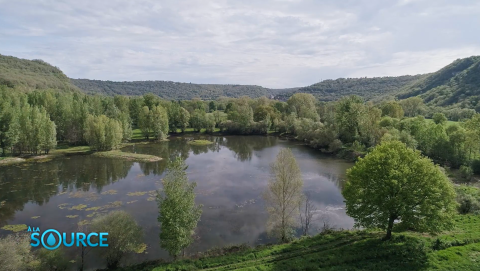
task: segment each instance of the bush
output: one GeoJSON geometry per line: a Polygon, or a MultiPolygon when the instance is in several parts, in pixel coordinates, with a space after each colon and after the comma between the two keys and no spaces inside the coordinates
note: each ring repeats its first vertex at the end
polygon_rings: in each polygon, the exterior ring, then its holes
{"type": "Polygon", "coordinates": [[[62,249],[50,250],[43,248],[39,250],[36,254],[39,260],[38,266],[34,269],[40,271],[53,271],[51,270],[60,271],[69,270],[69,263],[65,256],[65,255],[62,249]]]}
{"type": "Polygon", "coordinates": [[[469,186],[458,186],[460,187],[456,187],[457,199],[458,205],[459,203],[458,210],[460,214],[476,213],[480,211],[480,201],[479,203],[480,195],[480,191],[478,188],[469,186]]]}
{"type": "Polygon", "coordinates": [[[33,254],[31,254],[30,235],[22,235],[10,234],[3,238],[0,238],[0,266],[1,270],[8,271],[14,271],[31,270],[34,265],[36,264],[35,259],[33,254]]]}
{"type": "Polygon", "coordinates": [[[462,165],[460,168],[461,177],[468,181],[470,181],[473,176],[473,170],[470,166],[466,166],[462,165]]]}
{"type": "Polygon", "coordinates": [[[107,267],[114,269],[119,266],[119,264],[123,257],[128,253],[137,251],[140,245],[142,245],[143,236],[142,229],[136,222],[133,217],[124,211],[114,211],[97,218],[92,221],[91,228],[93,232],[108,232],[108,249],[103,248],[99,249],[102,258],[106,259],[107,267]]]}
{"type": "Polygon", "coordinates": [[[472,170],[474,174],[480,174],[480,159],[476,159],[472,161],[471,166],[472,170]]]}

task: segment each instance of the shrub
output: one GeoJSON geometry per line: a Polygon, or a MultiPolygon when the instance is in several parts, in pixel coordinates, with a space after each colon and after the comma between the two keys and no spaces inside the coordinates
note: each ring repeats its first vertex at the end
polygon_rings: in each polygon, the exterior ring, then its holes
{"type": "Polygon", "coordinates": [[[31,254],[30,235],[22,235],[12,234],[0,239],[0,266],[1,270],[10,271],[15,271],[30,270],[35,264],[35,259],[33,254],[31,254]]]}
{"type": "Polygon", "coordinates": [[[36,253],[39,260],[38,265],[35,270],[42,271],[53,271],[51,270],[60,271],[69,270],[69,263],[65,256],[65,255],[62,249],[50,250],[43,248],[36,253]]]}
{"type": "Polygon", "coordinates": [[[92,221],[91,229],[95,232],[108,232],[108,249],[99,249],[102,257],[106,259],[107,267],[114,269],[118,266],[123,257],[128,253],[137,251],[137,250],[142,243],[143,237],[142,229],[137,224],[133,217],[124,211],[114,211],[97,218],[92,221]]]}

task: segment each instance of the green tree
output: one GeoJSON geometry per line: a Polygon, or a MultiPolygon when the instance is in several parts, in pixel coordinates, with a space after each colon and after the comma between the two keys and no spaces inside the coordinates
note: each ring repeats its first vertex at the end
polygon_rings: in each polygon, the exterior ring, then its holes
{"type": "Polygon", "coordinates": [[[271,166],[271,171],[272,177],[269,181],[267,190],[263,193],[269,215],[267,226],[268,233],[284,242],[291,240],[298,215],[299,206],[303,198],[303,181],[301,175],[300,169],[291,150],[286,148],[281,150],[277,156],[275,161],[271,166]]]}
{"type": "Polygon", "coordinates": [[[194,130],[195,131],[200,132],[202,128],[206,127],[205,126],[205,122],[206,114],[204,110],[197,109],[196,108],[190,118],[190,125],[194,130]]]}
{"type": "Polygon", "coordinates": [[[443,125],[447,123],[447,119],[443,113],[435,113],[432,118],[433,118],[433,120],[436,124],[440,124],[443,125]]]}
{"type": "Polygon", "coordinates": [[[190,119],[190,115],[188,111],[184,108],[182,106],[179,110],[179,112],[177,122],[177,128],[181,129],[182,134],[188,126],[190,119]]]}
{"type": "Polygon", "coordinates": [[[30,244],[31,240],[30,235],[10,234],[0,239],[0,266],[2,270],[9,271],[21,271],[34,270],[35,264],[35,258],[31,251],[32,246],[30,244]]]}
{"type": "Polygon", "coordinates": [[[161,224],[160,243],[161,247],[168,251],[170,255],[176,259],[181,252],[193,242],[194,231],[201,216],[202,210],[202,205],[195,205],[195,195],[194,190],[196,186],[195,182],[189,183],[186,171],[187,167],[181,158],[179,157],[169,163],[166,175],[162,181],[164,189],[159,191],[157,199],[159,210],[158,220],[161,224]]]}
{"type": "Polygon", "coordinates": [[[117,120],[111,119],[103,115],[97,116],[89,115],[87,118],[85,128],[85,138],[90,147],[95,150],[102,151],[111,150],[117,148],[121,143],[123,136],[123,132],[120,124],[117,120]]]}
{"type": "Polygon", "coordinates": [[[113,211],[105,215],[95,218],[92,222],[91,226],[92,232],[108,232],[108,249],[99,249],[100,256],[106,260],[107,268],[114,269],[118,267],[123,257],[127,254],[137,251],[143,243],[143,234],[142,229],[136,222],[133,217],[124,211],[113,211]]]}
{"type": "Polygon", "coordinates": [[[394,101],[390,101],[386,103],[381,107],[382,112],[382,116],[388,116],[393,118],[397,118],[399,119],[403,117],[404,116],[404,112],[402,107],[398,102],[394,101]]]}
{"type": "Polygon", "coordinates": [[[54,250],[49,250],[42,248],[36,252],[37,257],[39,260],[39,262],[35,269],[35,270],[40,271],[64,271],[70,269],[70,264],[66,257],[65,253],[64,253],[63,249],[59,248],[54,250]]]}
{"type": "Polygon", "coordinates": [[[425,108],[424,102],[423,102],[422,98],[418,97],[411,97],[406,99],[399,102],[402,107],[404,112],[406,116],[411,117],[418,115],[424,112],[425,108]]]}
{"type": "Polygon", "coordinates": [[[347,170],[347,181],[342,192],[345,199],[347,214],[355,219],[357,226],[368,228],[379,228],[387,231],[385,239],[390,239],[396,219],[400,228],[408,228],[423,232],[437,233],[444,229],[452,228],[452,218],[456,210],[455,193],[452,183],[440,168],[432,163],[430,159],[423,157],[419,152],[409,148],[404,143],[397,141],[387,141],[379,145],[371,152],[357,162],[351,169],[347,170]]]}
{"type": "Polygon", "coordinates": [[[311,94],[301,93],[296,93],[288,99],[287,103],[290,108],[293,108],[293,112],[295,112],[299,118],[307,118],[311,119],[315,121],[319,121],[319,116],[316,110],[316,101],[315,97],[311,94]]]}
{"type": "Polygon", "coordinates": [[[212,113],[217,110],[217,106],[215,102],[216,101],[210,101],[209,106],[209,112],[212,113]]]}
{"type": "Polygon", "coordinates": [[[167,138],[169,128],[167,111],[161,106],[159,105],[160,106],[155,106],[150,110],[150,114],[151,126],[153,132],[153,136],[158,140],[162,140],[166,138],[167,138]]]}
{"type": "Polygon", "coordinates": [[[152,122],[150,110],[148,106],[145,106],[141,108],[141,109],[138,116],[138,126],[142,132],[142,133],[146,139],[149,139],[149,137],[151,130],[152,126],[152,122]]]}

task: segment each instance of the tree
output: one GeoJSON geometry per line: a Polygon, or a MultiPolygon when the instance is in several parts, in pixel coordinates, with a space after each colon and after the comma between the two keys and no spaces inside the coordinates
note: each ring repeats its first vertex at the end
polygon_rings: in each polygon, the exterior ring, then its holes
{"type": "Polygon", "coordinates": [[[217,106],[215,102],[216,101],[210,101],[209,106],[209,112],[212,113],[217,110],[217,106]]]}
{"type": "Polygon", "coordinates": [[[179,110],[179,112],[177,122],[177,127],[180,128],[182,133],[183,133],[188,126],[190,118],[190,114],[189,113],[185,108],[181,107],[179,110]]]}
{"type": "Polygon", "coordinates": [[[317,113],[315,103],[316,105],[316,99],[312,94],[300,93],[296,93],[290,97],[287,102],[290,107],[293,108],[293,112],[295,112],[299,118],[307,118],[311,119],[315,121],[319,121],[319,116],[317,113]]]}
{"type": "Polygon", "coordinates": [[[443,125],[447,123],[447,119],[443,113],[435,113],[433,116],[433,120],[436,124],[440,124],[443,125]]]}
{"type": "Polygon", "coordinates": [[[200,132],[202,128],[206,127],[205,126],[205,122],[206,114],[204,110],[197,109],[196,108],[190,118],[190,122],[191,126],[194,130],[195,131],[200,132]]]}
{"type": "Polygon", "coordinates": [[[356,96],[349,96],[351,97],[346,97],[337,102],[336,108],[336,112],[335,116],[336,124],[339,129],[339,136],[341,141],[345,143],[351,143],[355,141],[359,134],[359,130],[360,120],[364,112],[364,108],[363,101],[360,97],[356,96]]]}
{"type": "Polygon", "coordinates": [[[85,138],[87,142],[92,148],[96,150],[101,151],[111,150],[117,148],[121,143],[123,136],[123,132],[120,124],[117,120],[111,119],[103,115],[97,116],[89,115],[87,118],[85,128],[85,138]]]}
{"type": "Polygon", "coordinates": [[[108,249],[102,249],[98,250],[101,255],[106,261],[108,268],[113,269],[118,267],[122,258],[128,253],[135,252],[142,245],[143,237],[142,229],[136,222],[133,217],[124,211],[113,211],[105,215],[95,218],[92,222],[91,226],[92,232],[108,232],[108,249]]]}
{"type": "Polygon", "coordinates": [[[215,130],[216,124],[215,119],[215,115],[214,117],[213,113],[207,113],[205,119],[205,125],[206,133],[213,133],[215,130]]]}
{"type": "Polygon", "coordinates": [[[431,160],[422,156],[419,151],[408,148],[404,143],[397,141],[386,141],[376,147],[362,159],[361,157],[352,169],[347,170],[347,181],[342,192],[345,199],[347,214],[355,219],[356,226],[368,228],[379,228],[387,231],[384,239],[390,239],[395,220],[399,221],[398,226],[424,232],[436,233],[452,227],[452,217],[455,212],[455,192],[451,182],[439,167],[433,164],[431,160]]]}
{"type": "Polygon", "coordinates": [[[382,112],[382,116],[388,116],[393,118],[397,118],[399,119],[403,117],[404,116],[404,112],[402,107],[398,102],[394,101],[390,101],[386,103],[381,107],[382,112]]]}
{"type": "Polygon", "coordinates": [[[34,270],[35,262],[35,258],[31,251],[32,246],[30,244],[31,240],[30,235],[24,234],[23,235],[17,234],[10,234],[0,239],[0,266],[2,270],[9,271],[21,271],[34,270]]]}
{"type": "Polygon", "coordinates": [[[167,112],[162,106],[158,105],[159,106],[153,106],[153,107],[150,111],[151,128],[153,132],[154,137],[158,140],[162,140],[166,138],[168,135],[169,126],[168,123],[168,117],[167,112]]]}
{"type": "Polygon", "coordinates": [[[296,224],[295,219],[298,214],[298,208],[302,199],[303,180],[302,179],[300,169],[291,150],[289,149],[282,149],[277,156],[275,161],[271,166],[271,171],[272,177],[269,181],[267,190],[263,193],[269,215],[267,226],[268,233],[284,242],[289,241],[293,236],[293,230],[296,224]]]}
{"type": "Polygon", "coordinates": [[[163,185],[163,190],[159,191],[157,199],[159,210],[158,220],[161,224],[160,241],[161,247],[168,251],[170,255],[176,259],[181,252],[193,242],[193,234],[202,213],[202,205],[195,205],[195,195],[194,190],[196,186],[195,182],[189,183],[186,171],[187,167],[181,158],[179,157],[169,163],[166,176],[162,181],[163,185]]]}
{"type": "Polygon", "coordinates": [[[422,113],[424,110],[424,104],[422,98],[418,97],[411,97],[404,100],[401,100],[400,103],[406,116],[412,117],[422,113]]]}
{"type": "Polygon", "coordinates": [[[146,139],[149,139],[149,137],[152,125],[152,122],[150,110],[148,106],[145,106],[141,108],[141,109],[138,116],[138,126],[142,132],[142,133],[146,139]]]}
{"type": "Polygon", "coordinates": [[[60,248],[53,250],[49,250],[42,248],[36,252],[39,262],[38,266],[36,266],[35,270],[42,271],[65,271],[69,269],[70,265],[62,248],[60,248]]]}

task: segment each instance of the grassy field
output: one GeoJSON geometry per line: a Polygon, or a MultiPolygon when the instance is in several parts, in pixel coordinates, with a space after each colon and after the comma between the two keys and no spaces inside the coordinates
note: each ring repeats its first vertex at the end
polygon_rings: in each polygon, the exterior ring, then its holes
{"type": "Polygon", "coordinates": [[[169,270],[283,270],[287,271],[302,270],[328,270],[332,271],[349,270],[390,270],[395,271],[406,270],[410,271],[427,270],[480,270],[480,216],[470,215],[458,215],[456,219],[456,229],[437,236],[407,232],[394,234],[392,240],[382,242],[383,232],[361,231],[341,231],[318,235],[314,237],[298,239],[292,243],[252,248],[246,246],[232,247],[222,250],[212,250],[205,255],[212,255],[225,254],[220,256],[209,256],[169,263],[151,262],[120,269],[126,271],[152,270],[158,271],[169,270]]]}

